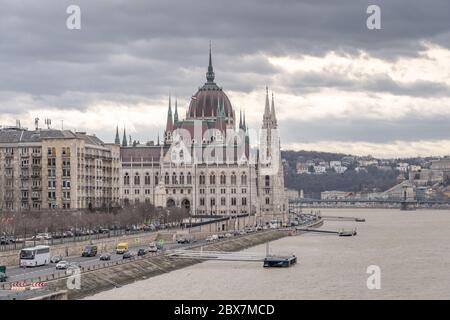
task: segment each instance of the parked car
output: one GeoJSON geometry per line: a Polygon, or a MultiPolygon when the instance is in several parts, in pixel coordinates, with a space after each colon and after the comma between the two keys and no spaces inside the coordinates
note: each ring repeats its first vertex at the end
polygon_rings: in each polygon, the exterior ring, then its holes
{"type": "Polygon", "coordinates": [[[229,238],[233,237],[233,234],[229,233],[227,233],[223,236],[225,236],[225,238],[229,238]]]}
{"type": "Polygon", "coordinates": [[[137,256],[143,256],[147,254],[147,252],[144,248],[140,248],[137,253],[137,256]]]}
{"type": "Polygon", "coordinates": [[[68,268],[69,267],[69,263],[68,262],[63,260],[63,261],[58,262],[56,265],[56,269],[59,270],[64,270],[68,268]]]}
{"type": "Polygon", "coordinates": [[[212,242],[213,240],[212,236],[207,236],[206,239],[207,242],[212,242]]]}
{"type": "Polygon", "coordinates": [[[111,254],[109,253],[103,253],[102,255],[101,253],[100,260],[103,261],[111,260],[111,254]]]}
{"type": "Polygon", "coordinates": [[[222,239],[226,236],[223,234],[219,234],[218,237],[218,239],[222,239]]]}
{"type": "Polygon", "coordinates": [[[50,262],[53,263],[60,263],[58,262],[62,261],[62,256],[60,255],[54,255],[56,256],[52,256],[50,259],[50,262]]]}
{"type": "Polygon", "coordinates": [[[158,241],[156,244],[157,250],[163,250],[163,242],[158,241]]]}

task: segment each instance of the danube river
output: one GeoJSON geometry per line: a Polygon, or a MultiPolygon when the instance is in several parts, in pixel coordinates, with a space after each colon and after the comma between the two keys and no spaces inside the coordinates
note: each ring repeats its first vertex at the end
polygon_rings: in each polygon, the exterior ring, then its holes
{"type": "MultiPolygon", "coordinates": [[[[270,243],[270,250],[275,253],[295,253],[299,259],[299,263],[292,268],[268,269],[262,267],[262,263],[248,262],[227,262],[209,261],[94,295],[87,299],[286,299],[450,299],[450,210],[428,210],[404,211],[389,209],[321,209],[322,215],[351,216],[366,218],[364,223],[327,221],[321,229],[357,228],[358,233],[357,237],[339,237],[335,235],[314,234],[286,237],[270,243]],[[381,288],[369,290],[367,286],[367,267],[371,265],[379,266],[381,288]]],[[[265,252],[265,244],[244,250],[250,252],[265,252]]]]}

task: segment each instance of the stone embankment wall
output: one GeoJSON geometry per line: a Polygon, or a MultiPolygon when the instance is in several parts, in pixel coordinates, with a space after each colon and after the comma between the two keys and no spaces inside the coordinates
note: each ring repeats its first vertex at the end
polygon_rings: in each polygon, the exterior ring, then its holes
{"type": "MultiPolygon", "coordinates": [[[[158,256],[145,256],[142,258],[127,262],[119,264],[104,268],[81,273],[81,289],[68,290],[68,299],[77,299],[137,281],[175,270],[201,262],[202,261],[191,259],[174,259],[164,255],[158,256]]],[[[203,250],[236,251],[281,238],[289,234],[285,231],[271,230],[263,232],[256,233],[234,238],[205,245],[203,245],[203,250]]],[[[67,290],[67,279],[64,278],[48,282],[50,289],[56,291],[67,290]]]]}

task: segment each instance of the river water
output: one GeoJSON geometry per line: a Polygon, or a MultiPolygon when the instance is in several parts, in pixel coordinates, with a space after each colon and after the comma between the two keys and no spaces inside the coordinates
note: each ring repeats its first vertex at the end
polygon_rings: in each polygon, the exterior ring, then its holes
{"type": "MultiPolygon", "coordinates": [[[[358,233],[356,237],[339,237],[335,235],[314,234],[286,237],[270,243],[270,250],[275,253],[295,253],[299,260],[298,264],[291,268],[271,269],[263,268],[260,262],[229,262],[209,261],[94,295],[86,299],[286,299],[450,299],[450,210],[429,210],[403,211],[391,209],[321,209],[322,215],[349,216],[365,217],[366,222],[360,223],[349,221],[326,221],[322,229],[357,228],[358,233]],[[372,264],[380,267],[380,289],[367,289],[367,268],[372,264]]],[[[265,252],[266,246],[261,245],[244,250],[248,252],[265,252]]]]}

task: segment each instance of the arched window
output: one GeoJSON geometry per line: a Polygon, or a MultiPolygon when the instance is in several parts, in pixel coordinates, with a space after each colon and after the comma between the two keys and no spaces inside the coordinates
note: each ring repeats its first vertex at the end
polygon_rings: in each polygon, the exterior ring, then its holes
{"type": "Polygon", "coordinates": [[[177,184],[177,177],[175,172],[173,172],[172,175],[172,184],[175,184],[173,185],[177,184]]]}
{"type": "Polygon", "coordinates": [[[247,176],[245,172],[243,174],[242,172],[241,179],[241,185],[247,185],[247,176]]]}
{"type": "Polygon", "coordinates": [[[267,175],[265,177],[265,186],[268,187],[270,186],[270,177],[271,176],[267,175]]]}
{"type": "Polygon", "coordinates": [[[164,179],[164,183],[167,185],[170,183],[169,178],[170,180],[169,176],[169,173],[167,172],[166,171],[164,179]]]}
{"type": "Polygon", "coordinates": [[[224,206],[226,205],[226,199],[227,198],[223,197],[221,199],[221,205],[224,206]]]}
{"type": "Polygon", "coordinates": [[[188,185],[192,184],[192,177],[190,172],[188,172],[187,175],[187,183],[188,185]]]}
{"type": "Polygon", "coordinates": [[[202,185],[206,184],[206,179],[204,173],[202,173],[204,172],[200,173],[199,180],[199,184],[202,185]]]}
{"type": "Polygon", "coordinates": [[[140,185],[140,178],[139,173],[136,173],[134,179],[134,185],[140,185]]]}
{"type": "Polygon", "coordinates": [[[236,176],[235,172],[232,172],[231,179],[231,183],[232,185],[236,185],[236,176]]]}
{"type": "Polygon", "coordinates": [[[212,185],[215,185],[216,183],[216,177],[214,172],[213,171],[210,175],[209,179],[209,183],[212,185]]]}
{"type": "Polygon", "coordinates": [[[226,176],[224,172],[222,172],[220,176],[220,183],[221,185],[225,185],[226,183],[226,176]]]}
{"type": "Polygon", "coordinates": [[[124,185],[129,185],[130,183],[130,178],[128,173],[125,173],[124,180],[124,185]]]}
{"type": "Polygon", "coordinates": [[[151,180],[150,175],[147,171],[147,173],[145,173],[145,185],[149,185],[151,184],[151,180]]]}
{"type": "Polygon", "coordinates": [[[160,184],[159,183],[159,174],[157,171],[154,178],[155,184],[156,185],[160,184]]]}
{"type": "Polygon", "coordinates": [[[184,185],[185,181],[184,180],[184,174],[185,173],[181,172],[179,178],[179,183],[182,185],[184,185]]]}

